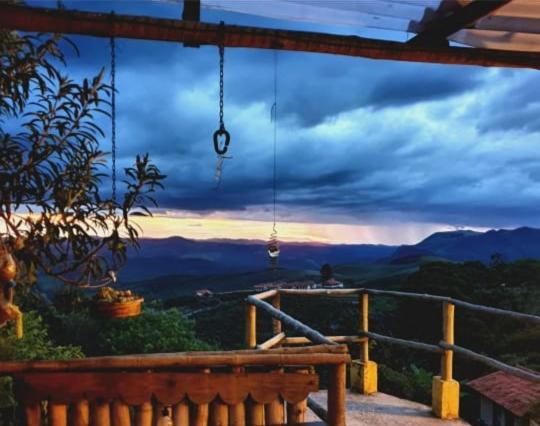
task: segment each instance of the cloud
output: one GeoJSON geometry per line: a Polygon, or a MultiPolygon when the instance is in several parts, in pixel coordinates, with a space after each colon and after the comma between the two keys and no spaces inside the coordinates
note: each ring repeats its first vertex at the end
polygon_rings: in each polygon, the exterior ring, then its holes
{"type": "MultiPolygon", "coordinates": [[[[318,222],[367,223],[396,221],[494,227],[527,224],[540,226],[540,168],[537,157],[540,123],[540,78],[536,72],[394,62],[302,53],[280,52],[278,56],[278,209],[280,217],[318,222]]],[[[225,67],[225,122],[232,136],[230,153],[234,158],[225,162],[221,188],[216,192],[213,179],[216,160],[210,137],[218,125],[218,59],[216,47],[184,48],[178,44],[118,40],[118,137],[120,165],[126,166],[136,153],[149,151],[163,172],[167,174],[166,191],[158,195],[160,207],[206,214],[216,213],[266,219],[271,216],[272,190],[273,128],[269,114],[273,102],[274,52],[227,48],[225,67]]],[[[108,63],[108,41],[91,38],[75,38],[81,49],[81,58],[70,57],[69,73],[79,77],[92,74],[108,63]]],[[[100,124],[108,130],[110,124],[102,119],[100,124]]],[[[108,149],[109,141],[104,139],[104,148],[108,149]]]]}

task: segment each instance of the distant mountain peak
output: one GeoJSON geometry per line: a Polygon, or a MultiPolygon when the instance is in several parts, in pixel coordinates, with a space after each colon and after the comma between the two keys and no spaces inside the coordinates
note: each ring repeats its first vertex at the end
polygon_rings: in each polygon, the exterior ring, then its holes
{"type": "Polygon", "coordinates": [[[501,254],[506,261],[524,258],[540,258],[540,230],[529,227],[521,227],[514,229],[503,229],[481,232],[470,230],[461,230],[441,232],[436,232],[415,245],[403,245],[397,248],[390,258],[391,263],[400,262],[402,263],[408,259],[416,259],[420,256],[432,256],[454,261],[477,260],[488,262],[492,254],[497,253],[501,254]]]}

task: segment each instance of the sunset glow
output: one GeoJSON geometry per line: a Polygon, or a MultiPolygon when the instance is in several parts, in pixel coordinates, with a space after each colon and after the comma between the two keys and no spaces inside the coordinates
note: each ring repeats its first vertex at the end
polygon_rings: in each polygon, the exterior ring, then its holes
{"type": "MultiPolygon", "coordinates": [[[[372,225],[361,225],[318,223],[280,222],[277,227],[280,240],[329,244],[414,244],[434,232],[456,229],[443,224],[408,224],[372,225]]],[[[152,218],[138,217],[134,219],[143,229],[143,238],[164,238],[174,236],[179,236],[192,239],[248,239],[267,240],[272,229],[272,223],[268,221],[262,221],[213,217],[181,217],[169,215],[156,215],[152,218]]]]}

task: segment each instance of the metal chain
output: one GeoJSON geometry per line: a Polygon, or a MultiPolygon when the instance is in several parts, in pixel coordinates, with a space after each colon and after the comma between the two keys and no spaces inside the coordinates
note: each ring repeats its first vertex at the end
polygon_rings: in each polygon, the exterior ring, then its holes
{"type": "Polygon", "coordinates": [[[117,201],[116,178],[116,49],[115,38],[111,36],[110,41],[111,67],[111,92],[112,90],[111,99],[111,134],[112,156],[112,198],[115,205],[117,201]]]}
{"type": "Polygon", "coordinates": [[[224,45],[220,44],[219,48],[220,62],[220,69],[219,73],[220,83],[219,81],[220,86],[220,90],[219,97],[220,97],[219,104],[220,111],[219,112],[220,128],[222,131],[225,127],[224,122],[224,45]]]}
{"type": "Polygon", "coordinates": [[[277,234],[276,225],[276,211],[277,189],[277,127],[278,111],[277,107],[278,75],[278,61],[277,50],[274,50],[274,91],[273,118],[274,125],[273,130],[273,232],[277,234]]]}

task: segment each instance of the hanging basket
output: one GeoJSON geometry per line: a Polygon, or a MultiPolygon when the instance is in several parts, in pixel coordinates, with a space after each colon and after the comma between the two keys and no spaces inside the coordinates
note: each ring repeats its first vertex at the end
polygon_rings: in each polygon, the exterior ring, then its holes
{"type": "Polygon", "coordinates": [[[144,302],[144,298],[139,298],[134,300],[126,302],[112,302],[100,301],[96,302],[95,306],[97,313],[101,316],[105,318],[124,318],[129,317],[138,316],[141,312],[142,303],[144,302]]]}
{"type": "Polygon", "coordinates": [[[103,287],[94,298],[95,311],[98,315],[105,318],[123,318],[137,316],[141,313],[141,309],[144,298],[132,295],[130,291],[118,291],[114,290],[109,287],[103,287]]]}

